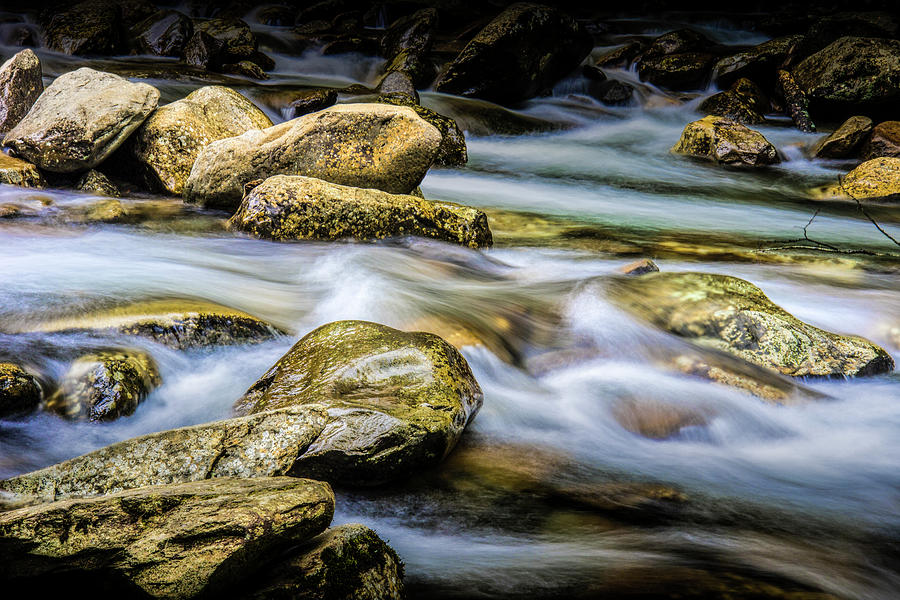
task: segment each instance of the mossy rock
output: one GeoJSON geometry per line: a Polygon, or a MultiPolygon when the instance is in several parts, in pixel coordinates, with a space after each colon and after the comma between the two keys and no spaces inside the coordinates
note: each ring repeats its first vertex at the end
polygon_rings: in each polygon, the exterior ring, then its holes
{"type": "Polygon", "coordinates": [[[776,149],[762,134],[726,117],[708,116],[686,126],[679,141],[670,151],[676,154],[682,154],[710,160],[728,166],[738,166],[761,167],[776,163],[780,160],[776,149]]]}
{"type": "Polygon", "coordinates": [[[827,187],[818,194],[825,198],[846,199],[864,201],[883,201],[894,203],[900,200],[900,158],[884,157],[865,161],[839,180],[838,184],[827,187]]]}
{"type": "Polygon", "coordinates": [[[120,193],[118,188],[107,176],[100,172],[92,169],[88,171],[80,178],[75,187],[80,191],[113,198],[119,197],[120,193]]]}
{"type": "Polygon", "coordinates": [[[729,87],[740,78],[747,78],[756,82],[769,82],[774,80],[775,71],[785,60],[794,48],[803,41],[804,35],[789,35],[770,40],[748,49],[720,59],[714,66],[711,77],[713,82],[721,87],[729,87]]]}
{"type": "Polygon", "coordinates": [[[698,52],[689,52],[687,53],[666,55],[643,58],[638,65],[638,72],[640,79],[658,86],[674,90],[694,90],[703,88],[707,83],[711,69],[715,61],[715,55],[698,52]]]}
{"type": "Polygon", "coordinates": [[[327,407],[330,420],[320,438],[296,463],[292,473],[350,485],[375,485],[398,478],[439,462],[452,450],[466,426],[474,417],[482,403],[482,392],[465,360],[457,350],[437,336],[421,332],[407,333],[379,324],[362,321],[338,321],[318,328],[300,340],[235,403],[236,414],[250,414],[282,407],[315,403],[327,407]]]}
{"type": "Polygon", "coordinates": [[[21,367],[12,363],[0,362],[0,418],[23,415],[31,412],[37,408],[42,398],[42,391],[35,378],[21,367]]]}
{"type": "Polygon", "coordinates": [[[725,117],[742,124],[758,124],[766,122],[764,115],[768,107],[768,102],[760,89],[749,79],[743,78],[736,81],[728,90],[712,95],[700,104],[699,111],[705,114],[725,117]]]}
{"type": "Polygon", "coordinates": [[[54,10],[49,18],[43,23],[45,42],[49,49],[69,55],[88,56],[114,55],[122,48],[122,38],[119,26],[121,11],[114,2],[103,0],[88,0],[71,6],[66,10],[54,10]]]}
{"type": "Polygon", "coordinates": [[[36,166],[28,162],[8,155],[0,152],[0,183],[24,187],[39,188],[44,187],[45,181],[36,166]]]}
{"type": "Polygon", "coordinates": [[[644,53],[644,57],[651,57],[672,55],[693,52],[702,52],[707,51],[714,45],[712,41],[702,34],[694,30],[688,28],[685,28],[668,32],[654,39],[644,53]]]}
{"type": "Polygon", "coordinates": [[[464,166],[468,159],[465,137],[454,119],[440,114],[435,111],[417,104],[409,96],[402,94],[384,94],[378,97],[377,102],[401,106],[407,106],[413,109],[417,115],[438,129],[442,137],[442,141],[435,160],[435,164],[443,166],[464,166]]]}

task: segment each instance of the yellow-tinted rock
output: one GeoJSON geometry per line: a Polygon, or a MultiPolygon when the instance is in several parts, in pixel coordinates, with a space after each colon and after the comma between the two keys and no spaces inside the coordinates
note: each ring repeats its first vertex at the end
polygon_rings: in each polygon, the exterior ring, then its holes
{"type": "Polygon", "coordinates": [[[7,184],[25,187],[43,187],[44,182],[42,177],[36,166],[28,162],[0,153],[0,184],[7,184]]]}
{"type": "Polygon", "coordinates": [[[672,149],[672,153],[689,155],[709,159],[721,164],[739,166],[764,166],[780,162],[778,154],[774,146],[760,133],[730,119],[716,116],[708,116],[686,126],[679,141],[672,149]]]}
{"type": "Polygon", "coordinates": [[[824,189],[823,197],[842,198],[847,198],[859,200],[869,200],[886,198],[900,194],[900,158],[882,157],[863,162],[840,180],[838,184],[824,189]]]}

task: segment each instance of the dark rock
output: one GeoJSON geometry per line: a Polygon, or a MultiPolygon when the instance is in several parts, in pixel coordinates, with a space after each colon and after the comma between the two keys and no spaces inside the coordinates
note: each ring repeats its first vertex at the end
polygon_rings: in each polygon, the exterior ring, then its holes
{"type": "Polygon", "coordinates": [[[116,185],[111,182],[103,173],[92,169],[87,172],[80,178],[75,187],[80,191],[89,192],[94,194],[112,197],[120,197],[120,192],[116,185]]]}
{"type": "Polygon", "coordinates": [[[746,78],[763,85],[770,91],[774,80],[776,71],[803,39],[803,35],[790,35],[767,41],[752,48],[721,59],[715,65],[712,72],[712,82],[721,87],[729,87],[741,78],[746,78]]]}
{"type": "Polygon", "coordinates": [[[236,63],[226,63],[221,66],[219,70],[225,73],[236,74],[253,79],[262,80],[268,79],[268,75],[255,63],[248,60],[244,60],[236,63]]]}
{"type": "Polygon", "coordinates": [[[194,66],[216,70],[222,65],[224,58],[224,54],[225,42],[212,36],[204,31],[195,31],[184,47],[183,60],[188,64],[194,66]]]}
{"type": "Polygon", "coordinates": [[[691,29],[681,29],[666,33],[654,39],[650,45],[644,53],[645,58],[691,53],[706,53],[713,46],[713,42],[701,34],[691,29]]]}
{"type": "Polygon", "coordinates": [[[749,124],[757,124],[765,122],[764,114],[768,107],[768,101],[756,84],[745,78],[736,81],[729,90],[715,94],[702,102],[699,107],[699,111],[706,114],[726,117],[740,123],[749,124]]]}
{"type": "Polygon", "coordinates": [[[874,127],[861,153],[863,160],[868,160],[881,157],[893,157],[900,158],[900,121],[885,121],[874,127]]]}
{"type": "Polygon", "coordinates": [[[711,69],[715,61],[715,56],[711,54],[694,52],[687,53],[663,55],[643,58],[638,65],[638,71],[640,79],[661,87],[682,91],[693,90],[704,88],[708,81],[711,69]]]}
{"type": "Polygon", "coordinates": [[[257,50],[250,56],[249,61],[256,64],[264,71],[270,71],[274,69],[276,65],[276,61],[264,53],[257,50]]]}
{"type": "Polygon", "coordinates": [[[349,53],[356,53],[369,55],[377,52],[378,46],[376,41],[368,37],[356,36],[342,36],[327,43],[323,46],[321,51],[323,55],[333,55],[349,53]]]}
{"type": "Polygon", "coordinates": [[[43,91],[42,70],[40,61],[33,51],[27,49],[19,52],[0,66],[0,134],[4,134],[17,125],[28,112],[43,91]]]}
{"type": "Polygon", "coordinates": [[[390,71],[381,80],[378,85],[377,90],[379,94],[388,95],[404,95],[411,99],[413,104],[419,105],[419,96],[411,77],[405,71],[390,71]]]}
{"type": "Polygon", "coordinates": [[[873,122],[866,116],[855,116],[849,118],[835,131],[819,140],[810,153],[817,158],[846,158],[852,156],[872,130],[873,122]]]}
{"type": "Polygon", "coordinates": [[[634,87],[627,83],[616,79],[611,79],[601,82],[591,82],[588,87],[589,94],[596,99],[604,104],[612,106],[630,104],[633,99],[634,87]]]}
{"type": "Polygon", "coordinates": [[[291,111],[289,117],[291,119],[327,108],[335,104],[338,96],[337,91],[333,89],[327,89],[322,88],[307,91],[300,93],[296,99],[291,102],[288,106],[291,111]]]}
{"type": "Polygon", "coordinates": [[[234,18],[215,18],[196,22],[193,29],[197,32],[203,32],[222,42],[222,63],[234,63],[250,59],[257,50],[258,43],[248,24],[240,19],[234,18]]]}
{"type": "Polygon", "coordinates": [[[895,17],[885,12],[846,12],[825,16],[820,18],[811,25],[799,49],[800,56],[805,57],[821,50],[840,38],[848,36],[866,38],[896,38],[900,31],[895,17]]]}
{"type": "Polygon", "coordinates": [[[42,391],[35,378],[18,365],[10,363],[0,363],[0,418],[23,415],[31,412],[37,408],[42,398],[42,391]]]}
{"type": "Polygon", "coordinates": [[[805,93],[797,84],[794,78],[789,71],[783,70],[777,71],[776,90],[782,97],[787,107],[787,111],[791,117],[795,125],[800,131],[807,132],[816,132],[816,127],[809,114],[809,104],[805,93]]]}
{"type": "Polygon", "coordinates": [[[601,68],[595,65],[588,64],[583,66],[582,71],[583,76],[587,79],[592,81],[599,82],[606,81],[607,77],[601,68]]]}
{"type": "Polygon", "coordinates": [[[434,77],[434,70],[425,55],[431,50],[438,14],[436,8],[421,9],[413,14],[395,21],[382,37],[380,51],[388,60],[384,70],[386,78],[396,72],[404,73],[411,80],[413,89],[430,85],[434,77]]]}
{"type": "Polygon", "coordinates": [[[90,56],[95,55],[115,55],[122,46],[122,37],[119,25],[122,15],[121,8],[113,2],[105,0],[88,0],[61,11],[53,11],[44,25],[45,43],[50,49],[70,55],[90,56]]]}
{"type": "Polygon", "coordinates": [[[642,54],[646,47],[644,43],[640,41],[631,41],[621,46],[606,52],[597,58],[596,65],[602,68],[622,68],[630,65],[642,54]]]}
{"type": "Polygon", "coordinates": [[[140,22],[130,29],[129,41],[135,53],[140,54],[149,54],[158,56],[179,57],[183,55],[184,47],[193,34],[193,23],[189,17],[177,11],[167,10],[160,11],[140,22]]]}

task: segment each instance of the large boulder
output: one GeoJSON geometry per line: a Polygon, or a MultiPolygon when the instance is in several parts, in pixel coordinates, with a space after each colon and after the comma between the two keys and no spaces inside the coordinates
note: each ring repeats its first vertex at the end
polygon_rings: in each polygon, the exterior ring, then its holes
{"type": "Polygon", "coordinates": [[[247,60],[255,61],[258,43],[248,24],[241,19],[228,17],[196,21],[194,26],[195,34],[204,34],[215,40],[214,46],[217,50],[212,64],[204,65],[219,69],[224,64],[235,64],[247,60]]]}
{"type": "Polygon", "coordinates": [[[41,94],[43,90],[42,70],[40,61],[35,53],[28,48],[19,52],[0,66],[0,134],[6,133],[21,121],[41,94]]]}
{"type": "Polygon", "coordinates": [[[756,82],[767,83],[773,81],[776,69],[785,61],[795,47],[805,39],[802,35],[791,35],[773,39],[748,49],[720,59],[713,68],[711,77],[713,82],[720,87],[728,87],[741,78],[746,78],[756,82]]]}
{"type": "Polygon", "coordinates": [[[72,363],[59,384],[59,389],[47,402],[48,409],[72,420],[109,421],[133,414],[137,407],[161,381],[156,363],[147,353],[137,350],[119,350],[98,352],[80,357],[72,363]]]}
{"type": "Polygon", "coordinates": [[[864,338],[831,333],[806,324],[769,300],[759,288],[744,280],[724,275],[690,272],[677,273],[650,273],[637,277],[621,278],[609,284],[609,295],[618,305],[661,328],[704,346],[732,354],[751,363],[791,376],[847,377],[868,375],[889,372],[895,365],[887,352],[864,338]]]}
{"type": "Polygon", "coordinates": [[[900,158],[900,121],[885,121],[875,126],[865,144],[861,153],[863,160],[868,160],[881,157],[891,157],[900,158]]]}
{"type": "Polygon", "coordinates": [[[774,146],[760,133],[730,119],[716,116],[709,116],[686,125],[679,142],[671,149],[673,153],[693,156],[712,160],[717,163],[729,166],[742,166],[761,167],[779,162],[778,154],[774,146]]]}
{"type": "Polygon", "coordinates": [[[72,172],[93,168],[105,160],[147,117],[157,106],[159,91],[145,83],[132,83],[119,76],[84,67],[60,76],[43,92],[25,117],[4,137],[3,144],[12,147],[16,154],[28,160],[44,170],[56,172],[72,172]]]}
{"type": "Polygon", "coordinates": [[[852,156],[872,130],[873,123],[870,118],[863,116],[853,116],[848,119],[829,135],[823,137],[816,143],[811,152],[814,157],[821,158],[844,158],[852,156]]]}
{"type": "Polygon", "coordinates": [[[417,187],[434,161],[442,140],[440,132],[409,108],[378,104],[345,104],[335,106],[262,130],[251,130],[242,135],[211,143],[199,153],[184,188],[184,200],[233,211],[240,204],[245,183],[279,174],[313,177],[343,185],[379,189],[392,193],[408,193],[417,187]]]}
{"type": "Polygon", "coordinates": [[[45,183],[41,174],[35,166],[29,162],[0,153],[0,184],[5,184],[37,188],[43,187],[45,183]]]}
{"type": "Polygon", "coordinates": [[[36,409],[40,403],[42,396],[42,391],[34,377],[18,365],[6,362],[0,362],[0,419],[12,416],[17,416],[29,413],[36,409]]]}
{"type": "Polygon", "coordinates": [[[863,162],[844,177],[840,178],[836,185],[828,187],[824,192],[825,197],[850,199],[862,201],[883,200],[895,201],[900,199],[900,158],[888,157],[882,157],[863,162]]]}
{"type": "Polygon", "coordinates": [[[348,485],[377,485],[439,462],[451,451],[482,403],[482,392],[464,358],[454,347],[435,335],[419,332],[407,333],[382,325],[361,321],[340,321],[325,325],[309,333],[296,344],[235,403],[237,414],[250,414],[277,408],[315,403],[327,407],[330,420],[320,437],[295,464],[292,474],[319,478],[348,485]]]}
{"type": "Polygon", "coordinates": [[[90,590],[92,595],[181,599],[229,595],[231,590],[284,550],[320,534],[329,525],[334,513],[334,494],[327,483],[303,479],[282,477],[246,480],[229,478],[142,488],[90,499],[66,500],[0,512],[0,576],[8,593],[27,591],[39,597],[90,590]]]}
{"type": "Polygon", "coordinates": [[[138,54],[147,54],[159,56],[176,57],[182,56],[186,44],[193,34],[193,23],[187,15],[173,10],[164,10],[153,14],[135,25],[130,29],[129,42],[134,52],[138,54]]]}
{"type": "Polygon", "coordinates": [[[435,202],[414,196],[391,194],[378,190],[343,186],[310,177],[277,175],[269,178],[249,191],[228,224],[231,229],[245,231],[257,237],[276,240],[309,239],[335,240],[344,238],[373,239],[411,235],[443,240],[475,248],[491,245],[492,239],[485,214],[479,210],[447,202],[435,202]]]}
{"type": "Polygon", "coordinates": [[[121,45],[122,37],[119,25],[121,13],[114,3],[102,0],[87,0],[71,6],[67,9],[54,11],[44,24],[45,43],[50,49],[70,55],[109,55],[116,54],[121,45]]]}
{"type": "Polygon", "coordinates": [[[376,102],[401,106],[408,106],[414,110],[418,116],[438,129],[442,136],[442,140],[435,159],[435,164],[442,166],[464,166],[468,160],[466,141],[463,133],[454,119],[440,114],[415,102],[408,94],[382,94],[376,102]]]}
{"type": "Polygon", "coordinates": [[[445,69],[435,84],[435,89],[440,92],[480,98],[500,103],[515,103],[549,90],[555,82],[576,68],[590,51],[593,44],[590,36],[574,19],[554,8],[540,4],[518,3],[509,7],[480,31],[445,69]]]}
{"type": "Polygon", "coordinates": [[[240,135],[252,129],[264,129],[272,126],[272,122],[261,110],[239,93],[222,86],[207,86],[196,90],[183,99],[163,106],[154,111],[122,148],[122,158],[125,165],[134,166],[150,188],[175,195],[181,195],[193,165],[200,151],[211,142],[240,135]]]}
{"type": "Polygon", "coordinates": [[[794,78],[809,100],[813,114],[844,117],[856,114],[874,114],[888,110],[900,100],[900,40],[851,37],[842,37],[798,64],[793,70],[794,78]]]}
{"type": "Polygon", "coordinates": [[[750,80],[743,78],[736,81],[728,90],[712,95],[700,104],[699,111],[706,114],[719,116],[728,118],[739,123],[750,124],[757,124],[766,122],[764,115],[768,108],[768,102],[760,89],[750,80]]]}
{"type": "Polygon", "coordinates": [[[0,490],[34,501],[49,502],[64,499],[116,493],[122,490],[224,477],[258,478],[286,475],[298,459],[322,432],[328,417],[321,406],[299,406],[150,434],[126,440],[49,467],[0,481],[0,490]]]}

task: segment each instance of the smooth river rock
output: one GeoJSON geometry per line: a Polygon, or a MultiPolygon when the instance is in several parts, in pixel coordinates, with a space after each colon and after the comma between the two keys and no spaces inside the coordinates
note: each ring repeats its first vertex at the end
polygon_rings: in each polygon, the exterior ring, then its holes
{"type": "Polygon", "coordinates": [[[4,594],[27,592],[34,597],[47,597],[50,592],[79,597],[90,589],[95,597],[140,597],[178,599],[215,596],[226,597],[236,584],[240,584],[285,549],[314,537],[326,529],[334,514],[334,495],[328,483],[287,477],[249,479],[228,478],[141,488],[94,498],[65,500],[0,512],[0,578],[4,583],[4,594]]]}
{"type": "Polygon", "coordinates": [[[661,272],[620,279],[610,283],[608,293],[615,303],[659,327],[704,346],[727,352],[754,364],[768,368],[789,376],[845,377],[871,375],[888,372],[895,366],[886,350],[861,337],[831,333],[804,323],[775,304],[756,286],[744,280],[724,275],[692,272],[670,273],[661,272]]]}
{"type": "Polygon", "coordinates": [[[870,118],[863,116],[853,116],[848,119],[830,134],[820,139],[812,149],[812,155],[818,158],[844,158],[852,156],[863,141],[872,131],[873,123],[870,118]]]}
{"type": "Polygon", "coordinates": [[[0,67],[0,134],[6,133],[19,123],[28,112],[43,90],[42,69],[40,61],[36,54],[30,49],[25,49],[17,53],[0,67]]]}
{"type": "Polygon", "coordinates": [[[291,474],[318,478],[347,485],[377,485],[439,462],[450,452],[482,404],[483,394],[466,361],[458,351],[438,336],[421,332],[404,332],[379,324],[362,321],[337,321],[314,330],[299,341],[235,403],[236,414],[251,414],[276,408],[315,403],[327,407],[329,421],[321,435],[295,464],[291,474]]]}
{"type": "Polygon", "coordinates": [[[682,154],[711,160],[719,164],[730,166],[738,166],[761,167],[779,162],[777,150],[762,134],[728,118],[715,116],[707,116],[686,126],[679,141],[671,150],[674,154],[682,154]]]}
{"type": "Polygon", "coordinates": [[[159,91],[145,83],[132,83],[119,76],[83,67],[59,77],[42,93],[25,117],[4,137],[3,144],[12,147],[15,153],[47,171],[60,172],[71,172],[94,168],[109,156],[147,117],[157,106],[159,91]]]}
{"type": "Polygon", "coordinates": [[[480,210],[446,202],[436,202],[409,195],[390,194],[379,190],[344,186],[309,177],[278,175],[267,179],[250,190],[229,222],[230,229],[248,232],[257,237],[276,240],[313,239],[335,240],[344,238],[373,239],[411,235],[443,240],[474,248],[490,246],[492,239],[486,215],[480,210]]]}
{"type": "Polygon", "coordinates": [[[240,203],[245,183],[279,174],[313,177],[342,185],[377,189],[396,194],[408,193],[417,187],[434,161],[442,141],[441,133],[409,108],[379,104],[346,104],[335,106],[261,130],[251,130],[242,135],[213,142],[200,151],[184,188],[185,201],[234,211],[240,203]]]}
{"type": "Polygon", "coordinates": [[[900,121],[892,120],[894,121],[885,121],[880,123],[872,129],[871,134],[862,149],[861,155],[864,160],[868,160],[880,157],[889,157],[900,158],[900,121]]]}

